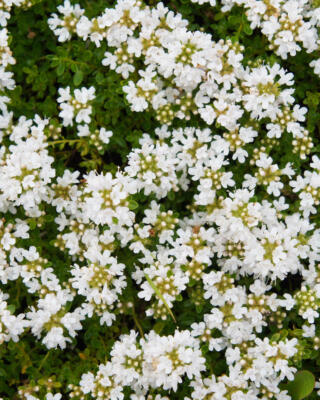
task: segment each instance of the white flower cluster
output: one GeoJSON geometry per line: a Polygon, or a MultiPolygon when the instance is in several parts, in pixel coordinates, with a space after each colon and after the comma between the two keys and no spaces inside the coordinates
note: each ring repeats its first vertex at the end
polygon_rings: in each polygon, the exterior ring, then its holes
{"type": "Polygon", "coordinates": [[[24,0],[2,0],[1,4],[0,13],[0,26],[3,27],[7,25],[7,22],[10,17],[10,12],[12,7],[15,6],[20,6],[27,2],[24,0]]]}
{"type": "Polygon", "coordinates": [[[83,124],[85,125],[78,125],[78,131],[77,133],[80,138],[84,137],[90,143],[100,151],[103,151],[103,147],[109,143],[110,139],[113,134],[113,132],[109,130],[108,131],[103,127],[99,129],[97,129],[93,131],[91,130],[89,125],[87,124],[83,124]]]}
{"type": "MultiPolygon", "coordinates": [[[[255,133],[239,134],[240,118],[246,115],[250,121],[262,120],[269,137],[280,137],[284,131],[290,132],[297,138],[303,137],[303,129],[299,122],[304,121],[305,109],[294,104],[292,74],[288,73],[277,64],[273,66],[263,65],[252,68],[242,66],[243,48],[240,44],[222,40],[215,43],[210,35],[199,31],[191,32],[186,21],[171,12],[160,3],[153,9],[143,6],[138,1],[119,1],[113,9],[106,9],[102,15],[92,20],[82,16],[76,26],[76,34],[85,40],[89,39],[99,46],[104,39],[110,48],[115,48],[106,52],[102,64],[113,69],[127,80],[127,85],[123,89],[133,111],[154,110],[160,123],[169,125],[174,118],[189,120],[191,116],[199,114],[207,124],[225,128],[232,138],[233,133],[240,137],[240,141],[232,139],[236,146],[252,141],[255,133]]],[[[53,30],[57,36],[60,32],[58,28],[53,30]]]]}
{"type": "MultiPolygon", "coordinates": [[[[312,148],[312,142],[303,124],[307,110],[294,103],[294,76],[279,65],[259,64],[249,68],[242,65],[242,46],[221,40],[215,44],[209,34],[188,31],[186,21],[160,3],[153,9],[133,0],[120,0],[113,9],[108,9],[99,17],[89,20],[79,6],[67,2],[57,9],[64,17],[53,15],[48,23],[61,41],[69,40],[74,33],[98,46],[103,39],[116,50],[106,53],[103,63],[129,80],[124,92],[134,111],[153,109],[162,125],[151,134],[145,133],[128,155],[126,166],[116,173],[59,171],[49,151],[47,130],[51,121],[37,116],[32,120],[22,116],[16,121],[6,107],[9,97],[0,97],[0,211],[3,217],[0,222],[0,321],[0,342],[19,339],[20,335],[29,331],[48,349],[67,347],[83,328],[83,321],[98,317],[101,325],[112,326],[125,305],[134,316],[134,304],[124,297],[128,285],[144,305],[145,315],[160,326],[174,316],[177,302],[186,301],[199,312],[184,330],[177,329],[160,335],[155,329],[145,333],[135,320],[140,336],[134,331],[116,338],[107,361],[97,366],[97,371],[83,374],[78,385],[70,385],[69,398],[123,400],[127,392],[132,400],[166,400],[183,385],[190,386],[184,400],[222,400],[291,399],[279,384],[293,378],[305,348],[319,349],[316,325],[320,316],[320,229],[312,220],[320,201],[320,158],[314,154],[301,175],[291,163],[283,162],[276,152],[280,136],[286,132],[294,150],[305,161],[312,148]],[[16,316],[5,288],[7,284],[20,280],[33,301],[16,316]],[[210,126],[215,120],[216,130],[189,127],[169,130],[168,125],[175,117],[188,120],[191,113],[198,115],[210,126]],[[45,241],[49,221],[55,238],[43,248],[30,245],[35,224],[45,241]],[[45,252],[48,246],[52,252],[60,252],[66,276],[63,280],[45,252]],[[215,355],[225,362],[224,373],[214,375],[208,358],[215,355]],[[290,326],[288,312],[298,328],[290,326]],[[123,261],[123,253],[127,254],[128,266],[123,261]]],[[[59,91],[60,116],[65,127],[78,123],[78,137],[89,138],[95,87],[72,90],[68,87],[59,91]]],[[[7,45],[7,32],[3,31],[4,54],[1,69],[14,62],[7,45]]],[[[98,133],[101,143],[107,143],[112,133],[101,127],[98,133]]],[[[46,400],[59,400],[62,394],[46,393],[46,400]]],[[[3,75],[3,90],[14,87],[3,75]]],[[[36,394],[21,393],[21,398],[38,399],[36,394]]]]}
{"type": "MultiPolygon", "coordinates": [[[[0,31],[0,94],[1,92],[0,99],[0,108],[5,110],[5,105],[9,100],[8,96],[3,95],[5,90],[10,90],[14,89],[15,85],[12,72],[5,70],[9,66],[15,64],[15,60],[9,47],[8,43],[9,37],[7,29],[3,27],[0,31]]],[[[8,115],[4,115],[0,118],[8,118],[8,115]]],[[[1,26],[1,15],[0,17],[0,28],[1,26]]]]}
{"type": "MultiPolygon", "coordinates": [[[[221,12],[229,12],[235,5],[244,7],[251,29],[260,29],[263,35],[265,35],[269,42],[269,48],[282,58],[286,60],[288,56],[294,56],[303,49],[308,53],[313,53],[314,59],[309,65],[314,68],[314,73],[320,76],[320,59],[318,56],[320,45],[319,29],[320,23],[320,3],[316,0],[221,0],[221,12]]],[[[195,3],[202,4],[209,3],[212,7],[216,5],[215,0],[190,0],[195,3]]]]}
{"type": "Polygon", "coordinates": [[[73,126],[73,119],[75,118],[76,123],[86,122],[84,123],[88,124],[91,120],[90,116],[92,111],[92,107],[89,103],[95,98],[95,87],[76,89],[74,91],[74,97],[70,93],[70,87],[64,88],[66,89],[60,88],[59,91],[60,96],[57,100],[60,104],[61,111],[59,115],[63,120],[63,126],[73,126]]]}
{"type": "Polygon", "coordinates": [[[35,216],[40,214],[39,204],[44,200],[48,199],[49,193],[48,185],[52,180],[55,175],[55,171],[51,165],[54,160],[48,153],[45,142],[46,137],[43,131],[48,121],[36,118],[34,122],[21,117],[15,127],[12,123],[11,115],[2,123],[2,136],[8,136],[13,143],[10,147],[1,152],[0,191],[0,210],[4,213],[9,210],[12,212],[17,207],[21,206],[31,215],[35,216]]]}
{"type": "MultiPolygon", "coordinates": [[[[160,336],[153,331],[137,342],[136,333],[132,331],[129,335],[122,335],[111,350],[111,360],[105,364],[100,364],[96,375],[90,372],[82,376],[79,387],[71,387],[77,396],[90,393],[93,398],[122,400],[124,397],[123,390],[126,385],[135,388],[136,394],[130,398],[143,399],[150,388],[155,389],[159,388],[177,390],[178,384],[182,382],[185,375],[190,379],[199,378],[201,371],[205,371],[205,360],[199,347],[199,341],[191,336],[189,331],[175,331],[174,336],[160,336]]],[[[157,397],[157,399],[166,400],[166,397],[157,397]]]]}
{"type": "Polygon", "coordinates": [[[24,318],[23,314],[16,316],[13,315],[8,308],[7,302],[5,301],[9,296],[0,291],[0,345],[5,341],[13,340],[15,342],[19,341],[19,336],[24,330],[26,326],[26,322],[24,318]]]}
{"type": "MultiPolygon", "coordinates": [[[[31,5],[30,0],[1,0],[0,5],[0,108],[3,114],[8,114],[4,111],[6,111],[5,104],[9,101],[8,97],[4,95],[5,90],[12,90],[15,86],[15,82],[13,78],[13,73],[9,71],[6,71],[6,68],[11,65],[15,64],[15,60],[13,56],[8,43],[9,39],[8,31],[6,27],[10,16],[10,12],[13,6],[19,7],[23,6],[27,7],[31,5]]],[[[4,117],[9,117],[6,115],[1,115],[1,119],[4,117]]]]}
{"type": "MultiPolygon", "coordinates": [[[[46,400],[61,400],[62,396],[62,394],[61,393],[57,393],[53,395],[50,391],[49,393],[47,393],[43,399],[46,400]]],[[[22,396],[23,396],[24,399],[29,400],[39,400],[39,397],[36,395],[30,394],[26,392],[26,393],[20,390],[19,392],[22,392],[18,394],[22,396]]],[[[37,386],[36,389],[38,389],[37,386]]],[[[34,391],[37,392],[37,390],[34,391]]]]}
{"type": "Polygon", "coordinates": [[[70,1],[66,0],[63,5],[58,6],[58,10],[62,17],[61,19],[57,14],[53,14],[48,20],[48,23],[51,29],[54,30],[60,42],[64,42],[71,39],[72,35],[76,30],[76,25],[82,15],[83,15],[84,11],[78,4],[74,5],[74,6],[70,4],[70,1]]]}

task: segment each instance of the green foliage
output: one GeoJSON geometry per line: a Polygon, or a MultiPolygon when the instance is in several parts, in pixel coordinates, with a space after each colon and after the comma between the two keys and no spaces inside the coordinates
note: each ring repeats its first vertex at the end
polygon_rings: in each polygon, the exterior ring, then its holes
{"type": "Polygon", "coordinates": [[[295,376],[293,381],[290,382],[287,386],[288,392],[291,396],[293,400],[301,400],[305,398],[310,395],[314,388],[315,384],[315,378],[313,374],[309,371],[305,370],[301,371],[299,371],[295,376]]]}

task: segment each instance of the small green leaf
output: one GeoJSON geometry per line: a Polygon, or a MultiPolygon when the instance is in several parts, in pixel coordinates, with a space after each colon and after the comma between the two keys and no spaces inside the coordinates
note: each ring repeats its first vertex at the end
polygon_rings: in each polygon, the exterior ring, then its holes
{"type": "Polygon", "coordinates": [[[288,391],[292,398],[292,400],[301,400],[305,398],[310,395],[314,388],[315,384],[315,377],[310,371],[304,370],[298,372],[295,376],[294,380],[288,383],[287,388],[288,391]]]}
{"type": "Polygon", "coordinates": [[[12,304],[10,305],[8,305],[7,308],[10,312],[12,315],[15,311],[16,307],[12,304]]]}
{"type": "Polygon", "coordinates": [[[160,299],[163,303],[167,309],[170,315],[174,321],[175,323],[176,321],[176,320],[170,308],[165,300],[163,296],[159,290],[150,278],[145,272],[144,274],[149,284],[160,299]]]}
{"type": "Polygon", "coordinates": [[[104,80],[104,77],[102,73],[100,72],[97,73],[95,78],[97,83],[100,84],[102,84],[104,80]]]}
{"type": "Polygon", "coordinates": [[[215,14],[213,18],[215,21],[218,21],[225,18],[225,13],[220,12],[216,14],[215,14]]]}
{"type": "Polygon", "coordinates": [[[230,15],[228,18],[228,22],[232,25],[237,25],[241,24],[241,16],[239,15],[230,15]]]}
{"type": "Polygon", "coordinates": [[[165,325],[166,324],[162,321],[157,322],[153,327],[153,330],[158,334],[160,334],[163,329],[165,325]]]}
{"type": "Polygon", "coordinates": [[[134,209],[138,208],[139,204],[135,201],[133,200],[129,200],[129,203],[128,208],[131,210],[136,210],[134,209]]]}
{"type": "Polygon", "coordinates": [[[168,198],[171,202],[172,201],[175,199],[175,193],[172,191],[171,190],[168,194],[168,198]]]}
{"type": "Polygon", "coordinates": [[[202,313],[203,307],[202,305],[196,305],[196,308],[195,306],[197,313],[201,314],[199,313],[202,313]]]}
{"type": "Polygon", "coordinates": [[[176,296],[176,301],[180,301],[179,302],[183,300],[183,298],[181,294],[180,294],[176,296]]]}
{"type": "Polygon", "coordinates": [[[37,226],[37,221],[34,219],[30,219],[29,222],[29,226],[31,230],[34,230],[37,226]]]}
{"type": "Polygon", "coordinates": [[[55,217],[54,215],[47,215],[46,214],[45,219],[47,222],[50,222],[54,221],[55,217]]]}
{"type": "Polygon", "coordinates": [[[250,26],[249,24],[245,24],[243,29],[246,34],[250,36],[251,34],[252,36],[253,31],[250,26]]]}
{"type": "Polygon", "coordinates": [[[76,73],[78,70],[78,65],[75,63],[71,63],[70,65],[69,63],[69,68],[70,68],[72,72],[76,73]]]}
{"type": "Polygon", "coordinates": [[[63,75],[63,74],[65,70],[65,65],[64,63],[60,63],[57,68],[56,71],[57,75],[59,76],[63,75]]]}
{"type": "Polygon", "coordinates": [[[79,86],[81,83],[83,79],[83,72],[81,70],[77,70],[74,76],[73,81],[73,82],[75,86],[79,86]]]}

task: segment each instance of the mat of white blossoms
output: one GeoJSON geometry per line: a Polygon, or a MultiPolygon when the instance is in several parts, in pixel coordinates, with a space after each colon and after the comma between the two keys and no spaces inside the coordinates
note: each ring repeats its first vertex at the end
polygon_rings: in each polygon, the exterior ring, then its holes
{"type": "MultiPolygon", "coordinates": [[[[135,400],[151,399],[218,400],[292,399],[286,385],[301,368],[302,360],[319,358],[320,260],[320,228],[313,218],[317,215],[320,198],[320,159],[305,123],[308,109],[295,101],[295,76],[279,62],[267,63],[257,59],[245,66],[243,62],[244,45],[224,37],[215,41],[210,33],[190,28],[186,19],[160,2],[150,6],[136,0],[120,0],[92,19],[80,5],[66,1],[47,17],[47,24],[56,37],[57,45],[79,38],[98,48],[106,41],[108,48],[101,60],[101,68],[113,70],[124,79],[122,89],[129,108],[135,113],[152,112],[159,125],[153,132],[144,132],[137,147],[132,147],[124,167],[115,172],[65,168],[56,171],[55,134],[66,128],[74,130],[77,140],[90,141],[103,153],[113,134],[107,125],[91,130],[97,87],[59,87],[57,100],[60,108],[59,121],[35,112],[34,118],[14,117],[9,106],[16,79],[9,67],[15,63],[6,26],[12,8],[26,5],[23,0],[5,0],[1,3],[0,134],[0,338],[1,346],[27,338],[42,344],[43,352],[77,352],[76,341],[97,317],[105,333],[122,320],[103,361],[67,385],[27,382],[18,389],[17,398],[32,400],[86,399],[135,400]],[[28,298],[21,309],[15,310],[6,287],[16,281],[25,287],[28,298]],[[56,230],[55,239],[42,248],[29,242],[35,230],[46,241],[45,219],[49,213],[56,230]],[[279,153],[279,140],[286,135],[294,156],[303,163],[303,172],[298,174],[292,162],[283,161],[279,153]],[[64,276],[58,275],[49,253],[59,253],[65,264],[64,276]],[[187,304],[188,322],[181,327],[179,323],[181,304],[187,304]],[[151,320],[151,329],[143,329],[143,319],[151,320]],[[199,124],[190,126],[188,121],[196,116],[199,124]],[[178,120],[183,121],[183,127],[175,127],[178,120]],[[214,368],[220,362],[221,373],[214,368]]],[[[253,29],[259,29],[266,36],[272,51],[283,60],[296,55],[302,48],[314,56],[310,65],[316,74],[320,73],[319,43],[320,8],[312,0],[222,0],[222,12],[226,14],[235,6],[242,7],[253,29]]],[[[217,2],[209,0],[213,9],[217,2]]]]}

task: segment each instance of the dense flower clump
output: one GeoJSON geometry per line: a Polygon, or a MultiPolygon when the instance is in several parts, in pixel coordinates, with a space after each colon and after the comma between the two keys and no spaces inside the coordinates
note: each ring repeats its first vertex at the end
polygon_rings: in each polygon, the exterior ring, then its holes
{"type": "Polygon", "coordinates": [[[11,7],[21,6],[21,13],[34,4],[19,0],[3,0],[0,11],[0,141],[0,346],[36,343],[45,355],[36,372],[30,363],[22,366],[22,375],[31,370],[33,378],[25,378],[17,386],[16,398],[30,400],[88,399],[133,400],[219,400],[292,399],[288,384],[308,359],[308,369],[319,356],[320,280],[320,227],[317,215],[320,198],[320,158],[316,141],[308,126],[308,109],[297,101],[294,75],[282,62],[302,51],[312,54],[314,74],[320,74],[319,47],[320,8],[310,0],[235,0],[209,1],[211,7],[218,7],[224,17],[235,7],[244,7],[249,29],[259,29],[267,39],[274,58],[248,60],[245,45],[235,38],[219,37],[191,27],[186,19],[159,2],[151,6],[135,0],[120,0],[92,18],[83,7],[65,0],[45,21],[60,45],[83,42],[101,55],[99,68],[102,74],[112,70],[112,79],[121,78],[121,89],[132,119],[150,112],[155,123],[134,142],[117,167],[110,161],[109,146],[117,137],[98,112],[99,85],[84,84],[75,59],[75,78],[67,85],[58,85],[55,101],[56,115],[34,113],[32,117],[17,113],[10,105],[15,97],[14,55],[10,48],[10,36],[7,28],[11,7]],[[62,380],[53,375],[37,375],[52,353],[67,357],[69,353],[76,352],[82,371],[62,380]],[[78,162],[90,152],[102,160],[97,169],[78,162]],[[59,162],[59,145],[62,152],[69,145],[71,156],[66,162],[59,162]],[[96,341],[103,347],[103,357],[95,355],[96,341]],[[290,151],[280,152],[283,145],[290,151]]]}

